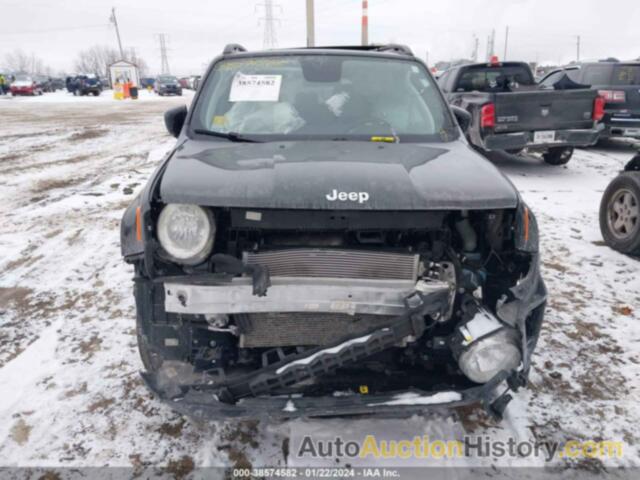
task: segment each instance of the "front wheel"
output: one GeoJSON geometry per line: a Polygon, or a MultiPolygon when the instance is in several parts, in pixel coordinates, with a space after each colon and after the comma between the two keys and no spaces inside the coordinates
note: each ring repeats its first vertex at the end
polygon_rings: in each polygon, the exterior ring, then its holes
{"type": "Polygon", "coordinates": [[[547,152],[542,155],[543,159],[547,164],[557,166],[564,165],[568,163],[572,157],[574,151],[574,147],[552,147],[554,148],[549,148],[547,152]]]}
{"type": "Polygon", "coordinates": [[[601,202],[599,216],[600,229],[606,243],[612,248],[622,253],[629,254],[640,254],[640,172],[623,172],[614,179],[606,189],[601,202]]]}

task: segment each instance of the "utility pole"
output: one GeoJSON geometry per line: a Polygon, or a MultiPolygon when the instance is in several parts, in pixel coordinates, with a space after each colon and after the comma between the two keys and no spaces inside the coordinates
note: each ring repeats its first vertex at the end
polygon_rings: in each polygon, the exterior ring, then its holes
{"type": "Polygon", "coordinates": [[[124,55],[119,29],[115,12],[115,7],[112,7],[112,10],[110,20],[114,25],[115,27],[119,49],[121,60],[124,60],[124,55]]]}
{"type": "Polygon", "coordinates": [[[581,40],[581,36],[579,35],[577,35],[577,62],[580,62],[580,54],[581,40]]]}
{"type": "Polygon", "coordinates": [[[307,30],[307,47],[315,47],[315,32],[314,9],[314,0],[306,0],[306,8],[307,30]]]}
{"type": "Polygon", "coordinates": [[[161,74],[166,75],[170,74],[170,70],[168,60],[166,41],[166,34],[161,33],[157,35],[159,42],[161,61],[161,74]]]}
{"type": "Polygon", "coordinates": [[[279,20],[274,17],[274,6],[273,0],[264,0],[264,4],[258,5],[264,7],[264,17],[260,19],[264,22],[263,49],[271,49],[277,47],[277,41],[275,29],[275,22],[279,20]]]}
{"type": "Polygon", "coordinates": [[[495,29],[492,29],[492,33],[488,36],[487,41],[486,61],[490,61],[492,56],[494,55],[495,49],[495,29]]]}
{"type": "Polygon", "coordinates": [[[362,0],[362,21],[361,44],[366,47],[369,43],[368,36],[368,0],[362,0]]]}
{"type": "Polygon", "coordinates": [[[508,46],[509,34],[509,26],[506,26],[505,35],[505,39],[504,52],[503,61],[506,61],[507,57],[508,46]]]}
{"type": "Polygon", "coordinates": [[[479,39],[474,33],[473,38],[474,46],[472,52],[472,60],[474,63],[478,61],[479,45],[479,39]]]}

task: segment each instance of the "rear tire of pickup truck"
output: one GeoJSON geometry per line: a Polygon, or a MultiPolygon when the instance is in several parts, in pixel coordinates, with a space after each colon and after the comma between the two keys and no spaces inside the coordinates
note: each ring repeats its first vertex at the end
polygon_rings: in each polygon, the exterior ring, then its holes
{"type": "Polygon", "coordinates": [[[574,147],[552,147],[554,148],[549,148],[547,152],[542,155],[543,159],[547,164],[557,166],[564,165],[568,163],[572,157],[574,151],[574,147]]]}
{"type": "Polygon", "coordinates": [[[623,172],[614,179],[607,187],[601,201],[599,216],[600,229],[606,244],[615,250],[625,254],[635,255],[640,254],[640,172],[623,172]]]}

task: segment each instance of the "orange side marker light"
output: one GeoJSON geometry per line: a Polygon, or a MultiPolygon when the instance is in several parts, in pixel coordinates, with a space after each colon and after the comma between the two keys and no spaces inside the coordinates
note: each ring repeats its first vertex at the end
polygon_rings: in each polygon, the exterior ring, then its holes
{"type": "Polygon", "coordinates": [[[141,212],[141,208],[137,206],[136,211],[136,235],[137,241],[142,241],[142,225],[141,212]]]}

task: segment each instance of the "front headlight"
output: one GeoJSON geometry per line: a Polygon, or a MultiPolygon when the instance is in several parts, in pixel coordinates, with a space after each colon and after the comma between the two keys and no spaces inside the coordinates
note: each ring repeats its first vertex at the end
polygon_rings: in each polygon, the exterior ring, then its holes
{"type": "Polygon", "coordinates": [[[486,383],[502,370],[511,371],[519,366],[521,359],[521,354],[517,344],[515,336],[511,330],[506,329],[502,329],[471,344],[459,357],[458,362],[460,368],[467,378],[477,383],[486,383]]]}
{"type": "Polygon", "coordinates": [[[178,263],[193,265],[200,263],[208,256],[211,251],[215,234],[215,224],[213,216],[210,212],[196,205],[186,204],[167,204],[160,214],[157,224],[158,239],[162,247],[169,256],[178,263]]]}

